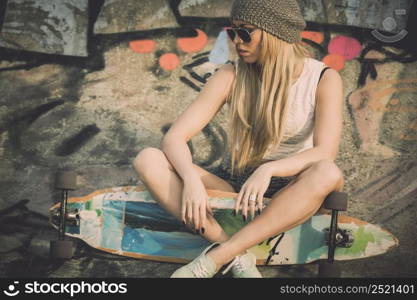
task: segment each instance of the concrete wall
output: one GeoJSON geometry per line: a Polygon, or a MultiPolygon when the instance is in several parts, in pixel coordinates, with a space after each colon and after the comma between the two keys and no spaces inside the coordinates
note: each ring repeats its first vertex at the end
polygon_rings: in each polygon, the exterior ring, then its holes
{"type": "MultiPolygon", "coordinates": [[[[43,14],[42,6],[33,13],[32,24],[19,27],[27,35],[14,38],[6,22],[15,11],[12,4],[23,2],[28,10],[33,9],[33,1],[9,0],[7,7],[3,5],[3,46],[0,50],[0,209],[0,225],[7,229],[0,231],[0,247],[5,254],[0,264],[21,261],[22,247],[39,242],[42,248],[46,245],[38,235],[46,220],[48,208],[60,198],[53,186],[56,171],[67,169],[77,171],[79,189],[70,195],[82,195],[101,188],[140,183],[130,164],[134,156],[144,147],[158,147],[161,139],[172,123],[196,97],[209,76],[224,62],[234,59],[235,55],[223,29],[227,24],[228,1],[122,1],[92,1],[80,11],[71,5],[72,18],[57,20],[66,25],[40,39],[30,40],[31,33],[40,29],[36,25],[43,14]],[[85,32],[85,42],[72,43],[70,47],[64,47],[70,39],[61,33],[85,32]],[[45,41],[54,41],[53,37],[61,36],[61,47],[47,47],[45,41]],[[71,49],[71,56],[63,56],[65,49],[71,49]]],[[[337,161],[345,176],[345,190],[350,196],[348,215],[381,225],[399,237],[400,247],[380,258],[346,265],[346,276],[414,276],[417,272],[414,232],[416,226],[417,172],[417,73],[415,25],[408,21],[407,35],[395,43],[379,40],[366,24],[349,24],[346,18],[319,19],[307,11],[312,3],[301,2],[308,24],[303,37],[313,56],[339,71],[343,78],[345,87],[344,125],[343,138],[337,161]]],[[[205,129],[189,142],[194,162],[214,173],[217,172],[227,140],[225,133],[227,111],[224,107],[205,129]]],[[[339,15],[343,7],[328,7],[328,16],[339,15]]],[[[376,29],[387,36],[381,19],[376,29]]],[[[410,11],[405,16],[413,14],[411,1],[404,4],[410,11]]],[[[288,276],[304,276],[296,271],[288,276]]],[[[21,10],[20,15],[25,16],[29,12],[21,10]]],[[[41,21],[49,24],[52,18],[41,21]]],[[[274,276],[269,269],[264,273],[274,276]]]]}

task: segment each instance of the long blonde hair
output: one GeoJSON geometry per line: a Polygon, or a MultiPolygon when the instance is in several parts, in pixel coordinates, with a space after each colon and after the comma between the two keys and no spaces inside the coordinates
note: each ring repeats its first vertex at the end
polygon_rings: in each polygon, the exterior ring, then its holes
{"type": "Polygon", "coordinates": [[[302,42],[290,44],[262,30],[260,57],[256,63],[248,64],[239,58],[236,66],[238,71],[232,88],[227,100],[230,105],[229,133],[228,150],[230,154],[232,173],[241,173],[246,166],[256,166],[260,164],[264,155],[268,149],[268,145],[278,145],[283,139],[288,106],[288,99],[295,68],[306,57],[310,56],[309,52],[302,42]]]}

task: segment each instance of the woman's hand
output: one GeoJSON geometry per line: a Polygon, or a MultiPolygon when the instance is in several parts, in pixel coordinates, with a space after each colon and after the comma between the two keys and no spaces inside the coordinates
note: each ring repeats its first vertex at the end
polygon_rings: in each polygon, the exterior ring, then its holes
{"type": "Polygon", "coordinates": [[[190,179],[184,181],[184,186],[182,194],[182,198],[181,217],[184,224],[188,224],[191,228],[192,226],[196,232],[204,234],[204,230],[206,221],[206,214],[208,211],[211,215],[211,210],[208,204],[208,196],[205,187],[202,182],[200,178],[190,179]]]}
{"type": "Polygon", "coordinates": [[[236,215],[240,207],[242,207],[242,214],[244,221],[246,221],[248,208],[251,216],[253,219],[255,215],[255,207],[256,205],[259,213],[263,210],[263,197],[269,186],[271,179],[272,175],[267,165],[261,165],[255,170],[242,186],[241,190],[239,192],[235,206],[235,213],[236,215]],[[249,199],[250,195],[254,195],[255,199],[249,199]]]}

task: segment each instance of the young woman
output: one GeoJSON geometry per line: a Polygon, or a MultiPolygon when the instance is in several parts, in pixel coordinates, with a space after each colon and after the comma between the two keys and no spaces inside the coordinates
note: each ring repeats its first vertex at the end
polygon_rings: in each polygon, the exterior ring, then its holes
{"type": "Polygon", "coordinates": [[[343,174],[334,162],[338,151],[342,131],[343,91],[342,79],[336,70],[326,68],[323,63],[310,57],[301,42],[301,32],[306,26],[296,0],[234,0],[231,12],[232,27],[227,31],[240,57],[236,64],[225,64],[210,78],[197,98],[176,121],[162,140],[162,149],[148,148],[142,150],[134,160],[134,166],[140,178],[160,205],[168,212],[213,243],[196,259],[175,271],[172,277],[212,277],[224,266],[232,271],[233,277],[262,277],[256,267],[255,256],[246,250],[269,238],[305,222],[319,209],[326,196],[333,191],[341,191],[343,187],[343,174]],[[224,167],[225,173],[219,177],[193,163],[187,142],[207,125],[226,102],[230,111],[230,120],[228,148],[224,167]],[[249,223],[230,238],[213,217],[207,202],[206,189],[216,189],[238,193],[234,214],[241,212],[243,219],[249,223]],[[271,197],[271,203],[264,209],[263,197],[271,197]]]}

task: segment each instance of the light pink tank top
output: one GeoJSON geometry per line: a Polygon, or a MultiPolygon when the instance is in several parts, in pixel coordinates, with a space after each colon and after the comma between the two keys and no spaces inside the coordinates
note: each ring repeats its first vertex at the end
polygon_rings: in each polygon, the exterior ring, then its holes
{"type": "Polygon", "coordinates": [[[303,70],[300,76],[290,89],[288,114],[283,139],[279,145],[270,146],[262,159],[269,160],[278,160],[313,147],[313,133],[314,125],[315,105],[316,91],[321,72],[326,65],[321,61],[311,58],[306,58],[303,70]]]}
{"type": "Polygon", "coordinates": [[[263,161],[276,160],[281,159],[313,147],[313,137],[316,91],[321,72],[326,65],[321,61],[311,58],[305,58],[304,69],[297,80],[290,89],[288,114],[283,139],[279,145],[274,145],[270,146],[263,157],[263,161]]]}

